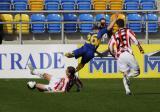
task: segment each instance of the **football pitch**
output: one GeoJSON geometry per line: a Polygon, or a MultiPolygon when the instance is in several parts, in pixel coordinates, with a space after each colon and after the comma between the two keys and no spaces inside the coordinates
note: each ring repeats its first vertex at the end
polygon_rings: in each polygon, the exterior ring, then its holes
{"type": "MultiPolygon", "coordinates": [[[[43,93],[39,92],[36,90],[29,90],[26,85],[26,84],[29,79],[0,79],[0,112],[160,112],[160,79],[131,79],[131,89],[134,95],[130,96],[126,96],[124,92],[123,84],[122,83],[122,79],[86,79],[82,80],[84,85],[83,89],[80,93],[75,92],[75,88],[72,89],[70,93],[59,93],[55,94],[43,93]]],[[[35,80],[38,82],[44,82],[46,81],[40,80],[35,80]]]]}

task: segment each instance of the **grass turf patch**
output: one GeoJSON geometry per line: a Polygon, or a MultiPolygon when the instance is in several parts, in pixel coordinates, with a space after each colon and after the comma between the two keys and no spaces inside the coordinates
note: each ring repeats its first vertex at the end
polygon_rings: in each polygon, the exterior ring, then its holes
{"type": "MultiPolygon", "coordinates": [[[[0,112],[160,112],[160,79],[131,79],[131,89],[134,95],[130,96],[126,96],[124,91],[123,84],[121,79],[88,79],[82,80],[84,84],[83,90],[79,93],[75,92],[75,88],[72,89],[70,93],[64,94],[65,93],[50,94],[39,92],[36,90],[29,90],[26,85],[26,84],[29,79],[0,79],[0,112]]],[[[48,83],[42,80],[35,80],[38,82],[48,83]]]]}

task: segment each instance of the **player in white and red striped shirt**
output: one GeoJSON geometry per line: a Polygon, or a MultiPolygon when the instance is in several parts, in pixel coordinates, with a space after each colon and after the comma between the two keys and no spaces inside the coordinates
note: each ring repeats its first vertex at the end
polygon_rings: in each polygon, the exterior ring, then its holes
{"type": "Polygon", "coordinates": [[[66,71],[66,75],[60,78],[57,78],[52,75],[51,75],[47,73],[41,73],[33,69],[31,65],[29,65],[30,71],[31,69],[31,74],[34,75],[36,75],[50,82],[49,83],[49,84],[34,83],[36,84],[34,85],[36,89],[37,88],[39,91],[46,92],[51,92],[55,93],[60,92],[69,92],[70,90],[73,86],[74,85],[78,86],[77,87],[77,91],[78,93],[83,86],[82,82],[80,80],[75,74],[75,68],[71,66],[67,67],[66,71]]]}
{"type": "Polygon", "coordinates": [[[122,19],[118,19],[116,22],[119,28],[117,32],[114,34],[112,36],[108,44],[110,53],[114,56],[117,60],[119,71],[123,73],[124,76],[123,81],[123,82],[126,92],[127,95],[130,95],[131,93],[129,86],[129,78],[131,77],[135,77],[139,75],[140,73],[140,69],[138,64],[134,56],[132,51],[131,44],[133,43],[137,45],[139,49],[142,54],[144,53],[144,51],[139,42],[136,38],[134,33],[131,29],[125,28],[124,27],[124,20],[122,19]]]}

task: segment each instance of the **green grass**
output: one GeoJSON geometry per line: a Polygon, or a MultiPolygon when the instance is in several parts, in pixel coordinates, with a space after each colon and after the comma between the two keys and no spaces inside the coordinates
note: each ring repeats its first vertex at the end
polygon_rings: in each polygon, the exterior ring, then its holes
{"type": "MultiPolygon", "coordinates": [[[[9,79],[11,80],[5,79],[1,79],[0,82],[0,112],[160,112],[160,79],[137,79],[131,80],[131,87],[133,93],[135,93],[131,96],[126,96],[124,90],[122,83],[122,80],[118,79],[93,79],[83,80],[84,86],[83,90],[79,93],[75,93],[75,87],[70,93],[64,94],[51,94],[41,93],[36,90],[29,90],[26,86],[27,79],[19,80],[21,79],[9,79]]],[[[37,80],[37,82],[45,82],[42,80],[37,80]]]]}

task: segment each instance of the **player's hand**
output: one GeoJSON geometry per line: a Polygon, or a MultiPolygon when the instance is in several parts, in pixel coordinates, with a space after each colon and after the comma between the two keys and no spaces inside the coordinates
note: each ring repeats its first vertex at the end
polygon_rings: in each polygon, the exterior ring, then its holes
{"type": "Polygon", "coordinates": [[[140,49],[140,53],[143,54],[144,54],[144,50],[142,49],[140,49]]]}
{"type": "Polygon", "coordinates": [[[139,47],[140,53],[143,54],[144,54],[144,51],[142,47],[140,45],[139,47]]]}
{"type": "Polygon", "coordinates": [[[80,92],[82,90],[79,88],[77,88],[76,92],[80,92]]]}
{"type": "Polygon", "coordinates": [[[83,87],[78,87],[76,90],[76,92],[80,92],[83,87]]]}
{"type": "Polygon", "coordinates": [[[138,43],[138,47],[139,49],[141,54],[144,54],[144,51],[141,45],[139,44],[138,43]]]}

